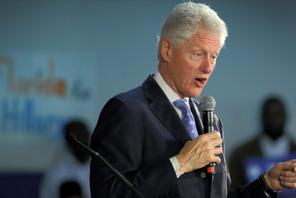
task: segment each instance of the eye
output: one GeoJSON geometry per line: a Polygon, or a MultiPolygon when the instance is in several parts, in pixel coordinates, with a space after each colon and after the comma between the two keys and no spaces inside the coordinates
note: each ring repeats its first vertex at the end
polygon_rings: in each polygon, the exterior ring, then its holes
{"type": "Polygon", "coordinates": [[[216,55],[212,55],[211,58],[214,60],[216,60],[218,56],[218,54],[214,54],[216,55]]]}
{"type": "Polygon", "coordinates": [[[199,56],[198,57],[203,55],[205,53],[201,52],[197,51],[198,52],[193,52],[194,57],[195,56],[199,56]]]}
{"type": "Polygon", "coordinates": [[[205,56],[205,53],[201,51],[193,51],[191,55],[193,57],[191,58],[198,59],[202,57],[205,56]]]}

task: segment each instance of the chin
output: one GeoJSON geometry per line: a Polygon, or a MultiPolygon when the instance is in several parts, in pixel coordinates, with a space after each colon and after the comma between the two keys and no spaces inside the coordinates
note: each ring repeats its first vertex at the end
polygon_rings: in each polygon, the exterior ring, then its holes
{"type": "Polygon", "coordinates": [[[196,97],[200,95],[202,91],[202,89],[198,88],[197,90],[196,88],[191,92],[190,96],[191,95],[190,97],[196,97]]]}
{"type": "Polygon", "coordinates": [[[188,96],[185,97],[195,97],[199,96],[201,92],[192,92],[186,95],[188,96]]]}

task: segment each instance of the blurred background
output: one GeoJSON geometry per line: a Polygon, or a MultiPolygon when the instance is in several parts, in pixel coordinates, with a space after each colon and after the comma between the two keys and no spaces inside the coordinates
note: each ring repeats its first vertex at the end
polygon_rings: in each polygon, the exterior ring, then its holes
{"type": "MultiPolygon", "coordinates": [[[[156,72],[157,62],[157,39],[162,23],[173,7],[183,1],[179,0],[38,0],[0,0],[0,187],[0,197],[17,197],[17,194],[26,197],[38,197],[40,184],[44,173],[53,167],[64,156],[65,146],[63,135],[63,126],[69,118],[82,118],[92,132],[103,106],[111,96],[140,85],[148,75],[156,72]],[[19,185],[19,191],[14,190],[19,185]]],[[[224,124],[226,148],[226,156],[244,141],[259,133],[260,127],[260,106],[265,97],[271,94],[281,95],[286,101],[288,112],[287,132],[291,138],[296,139],[296,94],[295,90],[296,78],[295,50],[296,42],[296,1],[290,0],[279,1],[275,0],[221,0],[198,1],[210,5],[228,25],[229,37],[218,59],[216,70],[202,95],[213,95],[217,103],[216,111],[223,120],[224,124]]]]}

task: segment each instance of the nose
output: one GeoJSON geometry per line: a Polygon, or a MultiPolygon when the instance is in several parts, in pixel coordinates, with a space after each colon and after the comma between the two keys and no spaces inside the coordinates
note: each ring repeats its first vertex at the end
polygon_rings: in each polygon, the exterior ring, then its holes
{"type": "Polygon", "coordinates": [[[213,72],[215,64],[215,60],[211,59],[213,58],[209,56],[206,56],[203,61],[201,67],[201,71],[204,73],[209,74],[213,72]]]}

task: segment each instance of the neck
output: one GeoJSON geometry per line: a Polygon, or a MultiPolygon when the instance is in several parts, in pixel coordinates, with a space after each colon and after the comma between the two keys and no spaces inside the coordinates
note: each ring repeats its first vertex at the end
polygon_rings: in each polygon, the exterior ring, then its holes
{"type": "Polygon", "coordinates": [[[158,70],[161,75],[163,79],[167,84],[167,85],[171,87],[171,88],[179,97],[183,99],[184,97],[178,90],[173,82],[173,80],[171,80],[168,74],[169,72],[168,73],[168,68],[167,64],[163,63],[160,62],[158,66],[158,70]]]}
{"type": "Polygon", "coordinates": [[[265,131],[264,134],[273,141],[276,141],[282,137],[284,133],[283,131],[275,131],[269,132],[265,131]]]}

